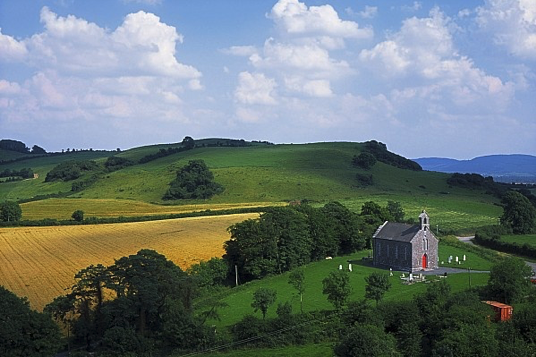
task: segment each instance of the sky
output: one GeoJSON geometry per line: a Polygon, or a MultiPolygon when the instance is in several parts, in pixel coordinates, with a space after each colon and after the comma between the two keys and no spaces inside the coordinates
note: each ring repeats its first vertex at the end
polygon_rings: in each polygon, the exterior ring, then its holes
{"type": "Polygon", "coordinates": [[[386,144],[389,150],[409,158],[442,157],[464,159],[493,154],[536,154],[536,1],[532,0],[269,0],[0,0],[0,138],[24,141],[27,146],[39,145],[48,151],[67,149],[126,149],[145,145],[180,142],[186,135],[197,139],[214,137],[289,143],[378,140],[386,144]]]}

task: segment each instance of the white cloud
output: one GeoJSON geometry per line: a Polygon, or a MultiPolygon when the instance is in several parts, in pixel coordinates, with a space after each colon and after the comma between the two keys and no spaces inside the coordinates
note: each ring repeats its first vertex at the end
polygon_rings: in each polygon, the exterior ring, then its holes
{"type": "Polygon", "coordinates": [[[273,7],[269,16],[284,33],[300,35],[325,35],[344,38],[370,38],[372,34],[370,29],[360,29],[358,23],[351,21],[347,21],[340,19],[337,13],[331,5],[314,6],[308,7],[303,3],[297,0],[279,0],[273,7]]]}
{"type": "Polygon", "coordinates": [[[491,33],[496,43],[505,47],[516,56],[533,60],[536,59],[536,2],[532,0],[486,0],[485,5],[477,8],[477,16],[476,20],[479,26],[484,30],[491,33]]]}
{"type": "Polygon", "coordinates": [[[255,104],[272,105],[277,103],[274,97],[276,84],[275,80],[268,78],[263,73],[257,73],[241,72],[238,77],[239,83],[234,94],[236,101],[243,104],[255,104]]]}
{"type": "Polygon", "coordinates": [[[253,46],[231,46],[230,48],[224,49],[222,51],[223,53],[231,55],[240,56],[250,56],[256,53],[257,53],[257,49],[253,46]]]}
{"type": "Polygon", "coordinates": [[[42,32],[19,41],[0,33],[0,58],[29,66],[35,74],[25,81],[11,82],[0,79],[0,95],[5,97],[0,101],[2,121],[9,122],[13,131],[20,126],[41,128],[43,136],[54,143],[55,133],[51,128],[59,126],[69,129],[80,143],[93,140],[90,134],[100,132],[99,136],[109,136],[110,142],[123,140],[112,133],[121,127],[127,141],[129,135],[152,137],[150,141],[161,142],[156,133],[169,139],[176,126],[189,120],[184,113],[185,103],[183,99],[186,90],[198,91],[204,88],[200,80],[201,74],[195,67],[181,63],[176,56],[176,46],[181,44],[184,38],[175,28],[162,22],[158,16],[142,11],[127,15],[122,23],[113,31],[74,16],[59,16],[47,7],[42,7],[40,17],[44,28],[42,32]],[[83,130],[73,129],[84,125],[88,126],[83,130]],[[106,133],[102,133],[102,128],[108,128],[106,133]]]}
{"type": "Polygon", "coordinates": [[[2,34],[0,27],[0,60],[9,61],[7,62],[14,61],[19,61],[25,58],[27,54],[27,49],[23,42],[20,42],[10,36],[2,34]]]}
{"type": "Polygon", "coordinates": [[[377,15],[378,11],[378,8],[374,6],[367,6],[369,5],[365,6],[365,10],[359,12],[359,14],[362,18],[366,18],[369,19],[373,18],[377,15]]]}
{"type": "Polygon", "coordinates": [[[374,69],[373,73],[378,73],[386,79],[394,77],[404,78],[405,86],[410,87],[422,86],[418,91],[422,96],[426,93],[427,99],[432,100],[450,101],[454,104],[460,106],[476,103],[484,104],[486,100],[492,101],[494,109],[503,108],[513,96],[513,83],[503,83],[499,78],[488,75],[474,65],[473,61],[458,54],[453,42],[449,21],[436,7],[427,18],[410,18],[405,20],[400,31],[394,34],[387,40],[378,44],[370,50],[363,50],[358,58],[367,66],[374,69]],[[504,105],[497,106],[499,102],[504,105]]]}

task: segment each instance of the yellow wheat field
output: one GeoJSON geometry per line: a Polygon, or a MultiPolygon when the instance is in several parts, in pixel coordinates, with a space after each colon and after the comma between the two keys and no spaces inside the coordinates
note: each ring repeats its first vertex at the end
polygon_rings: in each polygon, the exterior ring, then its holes
{"type": "Polygon", "coordinates": [[[64,289],[73,284],[73,275],[81,269],[93,264],[111,265],[118,258],[136,253],[141,249],[154,249],[184,269],[195,263],[224,254],[223,243],[230,238],[226,229],[231,225],[249,218],[255,218],[259,214],[239,214],[235,215],[208,217],[197,217],[158,221],[100,225],[17,228],[0,228],[0,284],[20,296],[26,296],[29,300],[32,308],[40,310],[55,297],[64,293],[64,289]]]}

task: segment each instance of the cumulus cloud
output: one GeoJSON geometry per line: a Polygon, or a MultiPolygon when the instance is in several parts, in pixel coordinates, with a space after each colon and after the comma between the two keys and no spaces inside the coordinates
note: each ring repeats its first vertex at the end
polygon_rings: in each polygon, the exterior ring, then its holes
{"type": "Polygon", "coordinates": [[[255,104],[272,105],[277,103],[274,97],[276,84],[275,80],[267,77],[261,73],[241,72],[238,77],[239,82],[234,94],[236,101],[243,104],[255,104]]]}
{"type": "Polygon", "coordinates": [[[313,6],[309,7],[297,0],[279,0],[273,7],[269,15],[268,15],[284,33],[302,35],[306,34],[319,35],[317,34],[345,38],[370,38],[372,34],[370,29],[360,29],[357,23],[352,21],[345,21],[339,18],[339,15],[331,5],[313,6]]]}
{"type": "Polygon", "coordinates": [[[475,66],[472,60],[464,56],[459,55],[453,41],[449,20],[436,8],[430,12],[430,17],[424,18],[413,17],[405,20],[400,30],[392,35],[385,41],[378,44],[370,50],[363,50],[358,57],[364,65],[374,69],[373,73],[378,73],[386,79],[398,78],[404,80],[405,86],[411,90],[401,90],[397,88],[397,96],[402,96],[406,100],[410,98],[421,98],[432,102],[437,101],[449,101],[456,106],[467,106],[478,102],[484,108],[489,106],[486,101],[493,103],[492,108],[503,110],[512,97],[514,88],[513,83],[504,83],[500,78],[489,75],[475,66]]]}
{"type": "MultiPolygon", "coordinates": [[[[347,61],[337,58],[336,52],[346,47],[346,41],[368,39],[372,38],[374,32],[369,28],[360,28],[358,22],[343,20],[331,5],[309,6],[297,0],[279,0],[272,8],[267,17],[272,20],[277,31],[274,36],[266,39],[263,46],[258,49],[252,46],[233,46],[223,51],[228,54],[248,57],[250,65],[258,72],[268,73],[274,82],[281,87],[280,96],[295,95],[313,97],[329,97],[333,95],[332,82],[338,80],[354,73],[347,61]]],[[[236,92],[242,93],[239,87],[236,92]]]]}
{"type": "Polygon", "coordinates": [[[533,60],[536,59],[536,2],[532,0],[486,0],[485,5],[477,8],[477,16],[476,20],[481,29],[490,33],[493,37],[496,43],[505,47],[514,55],[519,57],[533,60]]]}
{"type": "MultiPolygon", "coordinates": [[[[35,74],[30,78],[19,83],[2,80],[0,84],[0,93],[7,96],[1,103],[3,120],[9,120],[12,125],[33,125],[39,128],[40,122],[59,122],[63,125],[75,125],[73,119],[79,119],[90,126],[100,127],[114,125],[125,128],[124,121],[135,124],[128,130],[137,130],[147,135],[161,131],[155,125],[145,125],[160,121],[167,126],[188,121],[183,111],[184,102],[181,98],[186,90],[200,90],[204,88],[201,82],[201,72],[194,67],[180,62],[177,57],[176,47],[185,40],[175,27],[163,23],[158,16],[142,11],[128,14],[114,31],[74,16],[60,16],[44,6],[39,14],[44,30],[20,41],[0,33],[0,61],[16,62],[31,67],[35,74]]],[[[78,134],[89,133],[90,129],[80,132],[72,130],[78,134]]],[[[164,130],[164,135],[168,135],[172,130],[164,130]]]]}
{"type": "Polygon", "coordinates": [[[0,27],[0,60],[8,62],[14,62],[19,61],[25,58],[27,54],[27,50],[25,44],[22,42],[17,41],[17,40],[10,36],[2,34],[0,27]]]}

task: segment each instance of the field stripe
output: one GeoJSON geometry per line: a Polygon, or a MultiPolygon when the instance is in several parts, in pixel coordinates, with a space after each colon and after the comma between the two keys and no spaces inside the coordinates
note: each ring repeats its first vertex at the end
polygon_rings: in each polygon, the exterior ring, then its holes
{"type": "Polygon", "coordinates": [[[18,295],[28,297],[32,307],[40,310],[55,297],[64,293],[64,289],[72,285],[74,274],[80,270],[92,264],[112,265],[114,260],[127,255],[134,254],[141,249],[154,249],[184,269],[195,263],[224,254],[223,243],[230,238],[227,229],[230,225],[251,218],[259,217],[256,213],[207,217],[194,217],[170,220],[116,224],[72,226],[0,228],[0,283],[18,295]]]}

